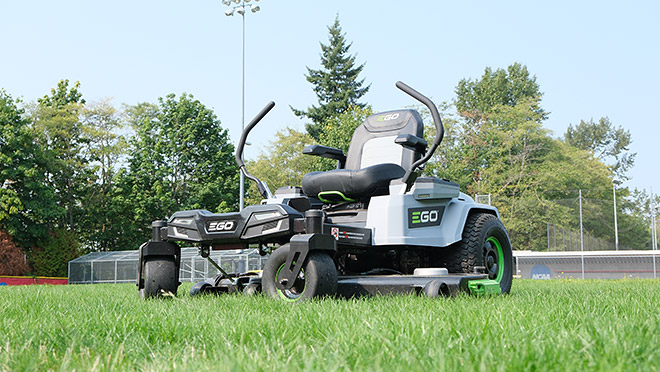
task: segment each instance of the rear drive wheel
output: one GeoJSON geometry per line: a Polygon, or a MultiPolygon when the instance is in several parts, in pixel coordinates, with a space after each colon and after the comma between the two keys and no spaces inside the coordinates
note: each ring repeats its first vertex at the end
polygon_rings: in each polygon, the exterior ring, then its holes
{"type": "Polygon", "coordinates": [[[176,264],[173,258],[158,258],[156,259],[151,259],[144,262],[144,288],[140,289],[140,297],[145,298],[158,297],[162,296],[161,290],[165,292],[170,292],[174,295],[176,295],[178,286],[177,277],[177,272],[176,264]]]}
{"type": "Polygon", "coordinates": [[[278,289],[276,284],[279,280],[279,274],[283,270],[289,251],[289,244],[277,248],[271,255],[265,265],[263,271],[262,284],[263,292],[271,297],[291,302],[298,302],[324,296],[336,294],[338,276],[336,268],[332,259],[328,254],[320,252],[310,252],[307,257],[300,273],[296,279],[293,286],[289,289],[285,290],[278,289]]]}
{"type": "Polygon", "coordinates": [[[506,230],[499,219],[493,215],[485,213],[477,213],[469,216],[466,222],[461,241],[455,246],[449,247],[454,250],[447,255],[447,266],[450,272],[456,272],[473,273],[476,266],[485,267],[488,278],[498,282],[503,293],[509,293],[512,285],[513,265],[511,244],[506,230]]]}

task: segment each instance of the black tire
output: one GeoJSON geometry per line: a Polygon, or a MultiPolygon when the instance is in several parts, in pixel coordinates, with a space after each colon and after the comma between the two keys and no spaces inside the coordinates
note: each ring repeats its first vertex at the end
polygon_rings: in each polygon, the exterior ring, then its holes
{"type": "Polygon", "coordinates": [[[196,296],[200,294],[208,293],[207,289],[211,287],[211,284],[205,281],[203,282],[199,282],[193,285],[190,291],[190,296],[196,296]]]}
{"type": "Polygon", "coordinates": [[[496,280],[500,285],[501,293],[509,293],[511,288],[513,275],[513,264],[511,244],[506,230],[499,219],[495,215],[484,213],[477,213],[469,215],[463,231],[462,240],[448,249],[452,251],[447,252],[446,261],[447,269],[451,272],[473,273],[476,266],[485,267],[490,279],[496,280]]]}
{"type": "Polygon", "coordinates": [[[434,298],[440,296],[445,296],[447,297],[451,295],[448,286],[444,283],[439,280],[434,280],[424,285],[423,291],[426,296],[430,298],[434,298]]]}
{"type": "Polygon", "coordinates": [[[143,274],[144,278],[144,288],[140,289],[140,296],[143,298],[161,297],[163,292],[169,292],[176,296],[178,284],[176,263],[173,258],[158,258],[147,260],[144,264],[143,274]]]}
{"type": "Polygon", "coordinates": [[[307,257],[303,266],[300,274],[293,286],[290,290],[281,290],[276,287],[279,272],[283,268],[289,252],[289,245],[287,244],[278,248],[271,254],[264,267],[263,271],[262,284],[263,292],[270,297],[291,302],[298,302],[325,296],[332,296],[336,293],[337,287],[338,274],[334,263],[332,259],[327,253],[319,252],[310,252],[307,257]]]}
{"type": "Polygon", "coordinates": [[[249,283],[251,284],[246,285],[243,290],[243,294],[247,296],[253,296],[257,295],[261,293],[261,284],[253,283],[249,283]]]}

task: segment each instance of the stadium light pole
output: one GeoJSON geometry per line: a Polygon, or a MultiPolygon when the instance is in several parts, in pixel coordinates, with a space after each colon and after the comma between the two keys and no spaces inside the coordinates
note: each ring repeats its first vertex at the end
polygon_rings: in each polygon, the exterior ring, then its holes
{"type": "Polygon", "coordinates": [[[618,228],[617,213],[616,192],[616,180],[613,180],[613,198],[614,218],[615,242],[615,250],[618,251],[619,249],[618,228]]]}
{"type": "MultiPolygon", "coordinates": [[[[230,7],[225,11],[225,15],[229,17],[239,14],[242,19],[242,68],[241,91],[241,128],[243,133],[245,126],[245,16],[248,9],[253,13],[260,11],[260,6],[256,5],[255,3],[261,0],[254,0],[255,4],[250,2],[253,0],[221,0],[224,5],[230,7]]],[[[243,173],[239,171],[239,212],[244,208],[245,180],[243,173]]]]}
{"type": "Polygon", "coordinates": [[[585,278],[584,273],[584,250],[583,233],[583,229],[582,208],[582,192],[580,188],[579,193],[579,213],[580,219],[579,217],[580,225],[580,234],[581,256],[581,263],[582,279],[584,279],[585,278]]]}
{"type": "Polygon", "coordinates": [[[651,187],[650,198],[651,221],[652,243],[652,250],[657,250],[657,241],[656,220],[656,214],[657,212],[656,207],[654,201],[654,197],[653,190],[651,187]]]}

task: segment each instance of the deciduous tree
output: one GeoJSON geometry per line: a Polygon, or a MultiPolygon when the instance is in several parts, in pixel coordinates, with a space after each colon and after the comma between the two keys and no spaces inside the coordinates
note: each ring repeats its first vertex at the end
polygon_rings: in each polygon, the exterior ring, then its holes
{"type": "Polygon", "coordinates": [[[592,152],[595,157],[606,163],[609,163],[613,173],[620,180],[625,180],[629,179],[626,174],[629,169],[633,166],[636,153],[629,152],[630,145],[632,142],[630,131],[623,128],[614,126],[608,117],[602,117],[596,122],[592,119],[588,121],[581,120],[579,124],[575,126],[571,124],[564,135],[564,141],[569,144],[575,147],[592,152]]]}
{"type": "Polygon", "coordinates": [[[157,108],[149,104],[142,104],[129,109],[130,123],[136,130],[136,135],[131,142],[127,171],[117,174],[116,189],[114,194],[116,213],[126,213],[125,221],[115,229],[127,233],[117,243],[117,249],[134,249],[143,241],[148,239],[151,221],[167,217],[177,210],[188,209],[204,209],[219,212],[236,209],[238,190],[238,172],[234,157],[234,146],[230,143],[227,130],[223,128],[214,113],[191,95],[185,93],[178,97],[172,94],[160,99],[157,108]]]}

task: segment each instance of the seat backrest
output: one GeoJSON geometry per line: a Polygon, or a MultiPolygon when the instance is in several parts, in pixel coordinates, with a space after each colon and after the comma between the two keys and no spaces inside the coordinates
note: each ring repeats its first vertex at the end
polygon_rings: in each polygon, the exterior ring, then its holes
{"type": "Polygon", "coordinates": [[[401,134],[411,134],[423,138],[424,125],[418,111],[407,109],[379,113],[369,116],[354,132],[348,152],[345,169],[361,169],[375,164],[390,163],[396,164],[407,170],[411,167],[413,163],[421,157],[420,153],[395,143],[395,139],[401,134]]]}

